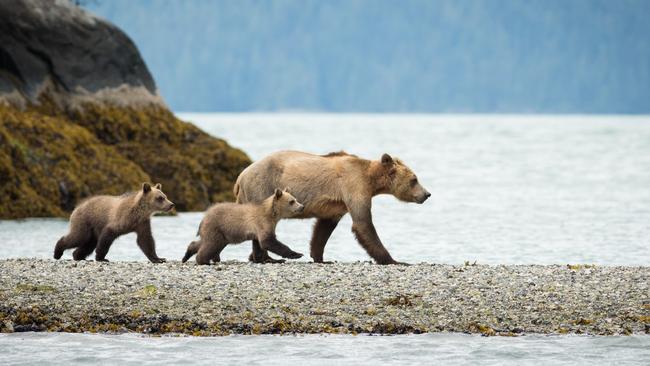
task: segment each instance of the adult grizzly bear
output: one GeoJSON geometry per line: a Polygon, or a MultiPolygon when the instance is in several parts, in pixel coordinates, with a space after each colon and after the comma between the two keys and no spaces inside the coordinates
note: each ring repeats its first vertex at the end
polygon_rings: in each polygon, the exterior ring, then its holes
{"type": "MultiPolygon", "coordinates": [[[[323,263],[323,254],[326,243],[342,216],[349,212],[353,221],[352,230],[360,244],[378,264],[397,264],[383,245],[372,223],[371,206],[372,197],[381,194],[391,194],[401,201],[423,203],[431,194],[420,184],[416,176],[405,164],[385,153],[379,161],[366,160],[344,152],[331,153],[326,155],[317,155],[295,151],[281,151],[272,154],[246,168],[239,176],[234,187],[234,193],[238,203],[261,202],[274,192],[275,187],[287,187],[297,200],[303,203],[305,207],[303,213],[294,218],[317,218],[310,244],[310,254],[315,263],[323,263]]],[[[273,261],[261,247],[257,240],[253,240],[253,251],[249,259],[254,262],[266,262],[273,261]]]]}

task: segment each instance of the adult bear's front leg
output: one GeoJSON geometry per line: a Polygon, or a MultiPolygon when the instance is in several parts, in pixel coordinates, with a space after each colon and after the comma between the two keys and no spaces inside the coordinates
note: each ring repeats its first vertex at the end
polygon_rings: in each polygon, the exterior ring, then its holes
{"type": "Polygon", "coordinates": [[[95,250],[95,261],[107,262],[109,261],[105,257],[110,247],[114,241],[120,235],[116,231],[110,228],[104,228],[101,233],[98,240],[97,246],[95,250]]]}
{"type": "Polygon", "coordinates": [[[369,208],[350,211],[353,220],[352,231],[360,244],[373,259],[379,264],[403,264],[394,260],[382,243],[373,225],[370,210],[369,208]]]}

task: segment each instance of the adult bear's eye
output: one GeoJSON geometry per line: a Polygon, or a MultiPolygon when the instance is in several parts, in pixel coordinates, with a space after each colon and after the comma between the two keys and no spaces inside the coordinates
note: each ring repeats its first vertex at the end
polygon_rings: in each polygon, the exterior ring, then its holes
{"type": "Polygon", "coordinates": [[[412,178],[410,182],[410,184],[411,186],[415,186],[418,182],[417,178],[412,178]]]}
{"type": "Polygon", "coordinates": [[[290,205],[294,205],[295,204],[295,200],[291,200],[289,203],[290,205]]]}

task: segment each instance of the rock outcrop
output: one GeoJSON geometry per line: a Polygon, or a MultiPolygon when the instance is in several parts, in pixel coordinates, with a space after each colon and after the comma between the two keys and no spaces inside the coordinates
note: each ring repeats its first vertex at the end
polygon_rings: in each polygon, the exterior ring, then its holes
{"type": "Polygon", "coordinates": [[[24,0],[0,2],[0,218],[15,218],[37,216],[64,216],[71,211],[77,201],[92,194],[105,193],[117,194],[137,187],[144,181],[161,182],[179,210],[203,210],[212,202],[232,199],[232,184],[238,174],[250,161],[245,153],[228,145],[224,140],[212,137],[191,124],[178,120],[166,106],[156,87],[153,79],[133,42],[118,28],[67,1],[24,0]]]}

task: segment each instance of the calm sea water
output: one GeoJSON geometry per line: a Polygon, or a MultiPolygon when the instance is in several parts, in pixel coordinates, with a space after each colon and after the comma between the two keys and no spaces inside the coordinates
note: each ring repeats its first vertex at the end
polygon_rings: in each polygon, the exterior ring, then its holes
{"type": "MultiPolygon", "coordinates": [[[[466,261],[493,264],[538,264],[591,263],[606,265],[650,265],[650,117],[579,117],[378,115],[282,114],[180,114],[181,118],[192,121],[211,134],[225,138],[257,159],[277,150],[293,149],[319,153],[342,150],[364,157],[378,159],[384,151],[400,158],[414,170],[433,196],[423,205],[401,203],[388,195],[373,199],[373,218],[382,241],[396,259],[409,262],[462,263],[466,261]]],[[[58,218],[0,222],[0,257],[51,257],[54,242],[67,231],[67,222],[58,218]]],[[[153,228],[159,255],[171,259],[179,259],[194,236],[202,213],[183,213],[176,217],[154,217],[153,228]]],[[[343,261],[369,260],[352,235],[350,218],[345,216],[325,249],[325,259],[343,261]]],[[[307,256],[312,220],[285,220],[278,227],[278,238],[307,256]]],[[[112,247],[107,258],[114,260],[145,260],[131,234],[121,238],[112,247]]],[[[251,246],[244,244],[225,248],[221,257],[226,260],[246,260],[251,246]]]]}
{"type": "Polygon", "coordinates": [[[22,334],[0,335],[0,361],[3,365],[20,364],[36,364],[45,360],[50,364],[64,365],[98,363],[128,365],[178,364],[239,364],[262,365],[310,364],[314,365],[413,364],[429,364],[436,361],[446,364],[501,364],[532,365],[546,364],[563,365],[591,365],[614,364],[621,365],[646,364],[650,358],[650,336],[616,337],[558,336],[528,336],[516,338],[491,337],[457,334],[440,334],[385,336],[349,336],[327,335],[287,336],[232,336],[216,338],[174,337],[153,338],[135,335],[52,334],[22,334]]]}
{"type": "MultiPolygon", "coordinates": [[[[467,260],[495,264],[595,263],[601,265],[650,265],[650,117],[575,117],[283,114],[181,114],[180,118],[194,122],[209,133],[225,138],[257,159],[277,150],[293,149],[319,153],[342,150],[375,160],[386,152],[399,157],[411,167],[433,195],[424,205],[404,204],[386,195],[373,200],[373,216],[380,238],[398,261],[460,264],[467,260]]],[[[0,363],[80,363],[93,361],[138,363],[195,361],[199,363],[236,362],[273,364],[309,361],[314,364],[365,362],[420,363],[436,359],[448,363],[553,363],[649,363],[649,336],[623,337],[530,336],[515,338],[488,338],[449,334],[383,337],[353,336],[311,336],[291,337],[245,336],[210,339],[185,338],[152,338],[129,335],[14,334],[0,336],[0,363]]],[[[67,231],[67,221],[59,219],[33,219],[16,221],[0,221],[0,257],[51,257],[54,242],[67,231]]],[[[180,259],[197,229],[202,213],[183,213],[175,217],[153,217],[153,228],[159,255],[171,259],[180,259]]],[[[350,220],[346,216],[335,231],[326,248],[325,259],[349,262],[369,259],[350,233],[350,220]]],[[[283,221],[278,228],[278,237],[294,249],[307,254],[312,221],[283,221]]],[[[127,235],[114,243],[107,257],[112,260],[145,260],[135,244],[135,235],[127,235]]],[[[242,245],[225,248],[221,259],[246,260],[250,246],[242,245]]]]}

